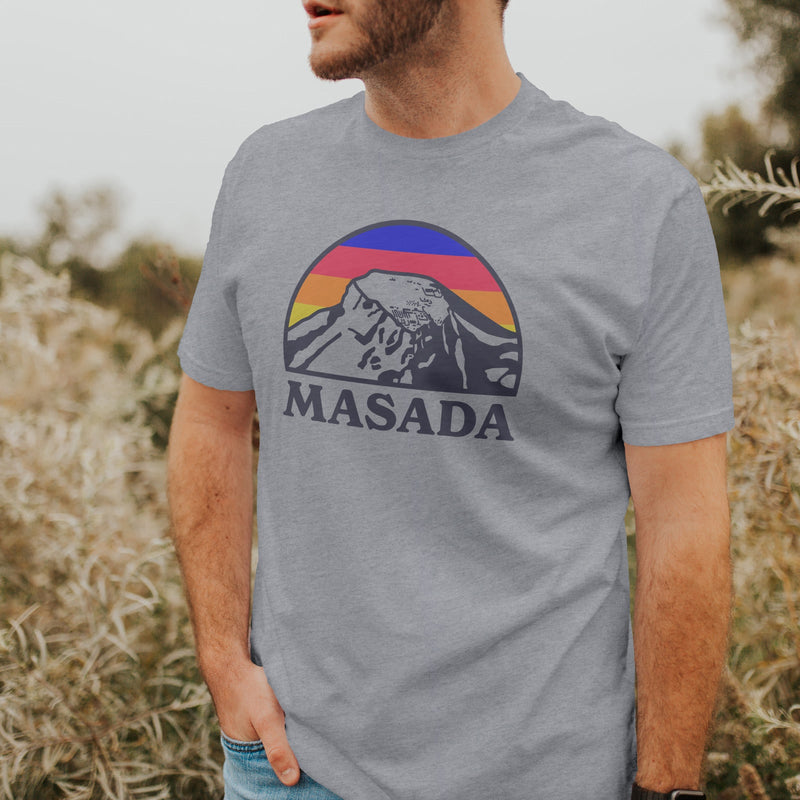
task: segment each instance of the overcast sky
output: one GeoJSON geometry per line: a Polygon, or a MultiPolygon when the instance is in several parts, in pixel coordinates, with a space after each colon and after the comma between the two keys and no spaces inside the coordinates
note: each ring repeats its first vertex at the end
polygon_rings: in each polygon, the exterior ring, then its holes
{"type": "MultiPolygon", "coordinates": [[[[313,77],[307,65],[309,37],[300,0],[229,0],[207,4],[199,0],[143,0],[125,4],[112,0],[0,0],[0,234],[30,234],[36,229],[36,205],[56,186],[72,193],[103,182],[116,186],[124,200],[122,218],[125,236],[149,234],[166,239],[185,251],[202,254],[222,173],[241,141],[259,126],[354,94],[364,87],[358,80],[327,84],[313,77]]],[[[724,0],[638,0],[550,2],[543,0],[511,0],[506,19],[506,42],[513,67],[554,99],[564,99],[585,113],[602,115],[664,148],[675,138],[696,146],[700,117],[736,101],[753,110],[757,96],[754,82],[740,65],[741,54],[728,28],[716,21],[724,12],[724,0]]]]}

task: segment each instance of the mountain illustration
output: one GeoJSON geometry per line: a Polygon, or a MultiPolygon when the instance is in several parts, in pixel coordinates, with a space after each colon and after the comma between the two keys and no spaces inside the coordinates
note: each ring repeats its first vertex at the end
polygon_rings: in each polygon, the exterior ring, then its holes
{"type": "Polygon", "coordinates": [[[349,281],[339,304],[318,311],[293,325],[287,332],[285,355],[287,369],[311,374],[439,391],[499,395],[516,395],[521,366],[521,351],[518,336],[490,319],[436,280],[420,275],[374,269],[349,281]]]}

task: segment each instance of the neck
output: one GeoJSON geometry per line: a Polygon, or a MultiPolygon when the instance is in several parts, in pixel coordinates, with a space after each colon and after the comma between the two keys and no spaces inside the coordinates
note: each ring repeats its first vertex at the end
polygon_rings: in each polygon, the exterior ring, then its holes
{"type": "Polygon", "coordinates": [[[502,26],[491,3],[472,4],[466,14],[458,1],[445,4],[444,13],[428,37],[401,59],[394,59],[361,76],[365,86],[365,112],[372,121],[389,132],[412,138],[431,138],[455,135],[479,126],[503,110],[515,97],[521,82],[510,62],[504,46],[502,26]]]}

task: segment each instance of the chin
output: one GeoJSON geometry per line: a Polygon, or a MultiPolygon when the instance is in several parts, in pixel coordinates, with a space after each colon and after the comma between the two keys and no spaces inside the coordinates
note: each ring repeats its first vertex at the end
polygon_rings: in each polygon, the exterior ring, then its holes
{"type": "Polygon", "coordinates": [[[336,81],[356,77],[339,68],[335,62],[331,62],[324,60],[310,60],[309,61],[312,72],[317,78],[324,80],[336,81]]]}
{"type": "Polygon", "coordinates": [[[308,61],[311,69],[315,76],[321,79],[335,81],[359,77],[361,72],[351,54],[344,52],[311,52],[308,61]]]}

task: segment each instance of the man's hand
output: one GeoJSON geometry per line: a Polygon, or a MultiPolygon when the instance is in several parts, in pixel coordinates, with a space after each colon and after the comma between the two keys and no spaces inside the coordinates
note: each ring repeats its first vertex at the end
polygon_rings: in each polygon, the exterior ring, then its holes
{"type": "Polygon", "coordinates": [[[626,459],[636,521],[637,584],[634,601],[634,647],[636,664],[638,764],[637,783],[647,789],[663,792],[676,788],[698,788],[702,760],[719,680],[726,655],[731,597],[730,528],[726,473],[726,435],[719,435],[685,443],[651,447],[626,445],[626,459]]]}
{"type": "Polygon", "coordinates": [[[286,738],[284,714],[261,667],[252,663],[249,652],[250,584],[253,508],[252,424],[255,407],[254,392],[216,390],[183,376],[171,429],[168,458],[168,485],[173,538],[182,572],[194,630],[199,666],[212,694],[223,731],[232,738],[248,741],[262,740],[267,756],[281,781],[290,786],[299,781],[299,766],[286,738]]]}
{"type": "Polygon", "coordinates": [[[222,731],[229,738],[244,741],[261,740],[271,766],[282,782],[292,786],[299,778],[299,765],[287,739],[285,728],[285,714],[267,680],[264,670],[251,662],[227,670],[225,675],[216,680],[212,678],[209,684],[222,731]]]}

